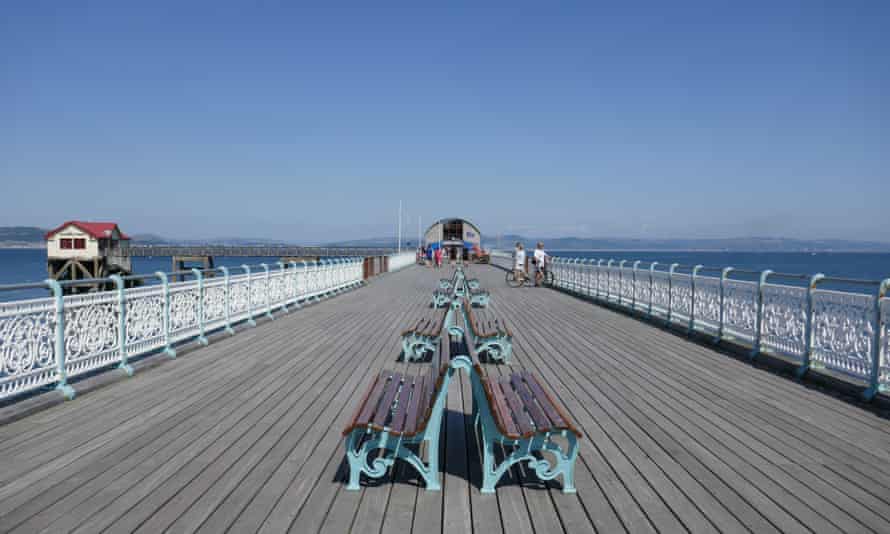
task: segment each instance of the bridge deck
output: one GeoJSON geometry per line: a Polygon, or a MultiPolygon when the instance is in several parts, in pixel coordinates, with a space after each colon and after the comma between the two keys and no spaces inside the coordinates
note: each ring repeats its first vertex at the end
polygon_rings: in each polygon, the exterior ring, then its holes
{"type": "Polygon", "coordinates": [[[886,414],[876,413],[625,316],[551,290],[506,288],[501,270],[483,266],[472,270],[492,292],[492,309],[508,319],[517,336],[513,365],[538,372],[585,432],[577,467],[577,495],[568,495],[517,470],[491,496],[479,494],[479,454],[469,420],[469,382],[463,377],[451,386],[445,420],[442,493],[419,490],[414,474],[402,465],[383,483],[353,493],[344,490],[345,464],[340,432],[376,368],[399,365],[397,332],[428,302],[440,272],[414,268],[376,280],[368,287],[276,319],[161,364],[0,428],[0,530],[7,531],[275,532],[485,532],[738,532],[847,532],[890,531],[890,427],[886,414]]]}

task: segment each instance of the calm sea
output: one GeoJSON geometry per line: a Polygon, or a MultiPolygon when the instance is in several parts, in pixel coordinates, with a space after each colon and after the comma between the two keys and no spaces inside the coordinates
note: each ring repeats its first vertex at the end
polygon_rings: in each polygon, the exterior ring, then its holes
{"type": "MultiPolygon", "coordinates": [[[[738,269],[756,270],[771,269],[777,272],[799,274],[811,274],[819,272],[832,276],[860,279],[879,280],[890,277],[890,253],[767,253],[745,252],[670,252],[666,251],[590,252],[549,251],[554,255],[590,258],[651,262],[657,261],[663,264],[678,263],[685,265],[701,264],[712,267],[732,266],[738,269]]],[[[0,249],[0,285],[41,281],[46,278],[46,252],[41,249],[0,249]]],[[[136,273],[152,273],[159,270],[171,271],[171,257],[155,257],[151,258],[133,258],[136,273]]],[[[273,265],[280,259],[276,257],[255,257],[251,258],[214,258],[217,266],[237,267],[245,263],[252,265],[264,262],[273,265]]],[[[47,296],[47,291],[39,290],[9,291],[0,292],[0,301],[47,296]]]]}
{"type": "MultiPolygon", "coordinates": [[[[46,258],[46,251],[42,249],[0,249],[0,285],[43,281],[47,277],[46,258]]],[[[234,275],[244,272],[239,269],[233,269],[245,263],[252,266],[262,263],[267,263],[272,268],[277,268],[276,262],[281,259],[278,257],[224,257],[213,259],[216,267],[225,266],[231,268],[234,275]]],[[[159,271],[170,272],[172,268],[172,257],[153,257],[149,258],[137,257],[133,259],[134,273],[147,274],[159,271]]],[[[49,292],[41,289],[32,290],[0,291],[0,301],[4,301],[47,296],[49,292]]]]}

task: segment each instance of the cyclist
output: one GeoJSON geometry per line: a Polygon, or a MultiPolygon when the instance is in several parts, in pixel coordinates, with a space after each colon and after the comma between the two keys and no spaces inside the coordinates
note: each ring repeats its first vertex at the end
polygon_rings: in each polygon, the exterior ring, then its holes
{"type": "Polygon", "coordinates": [[[533,262],[536,268],[535,275],[535,287],[540,286],[546,273],[548,259],[549,255],[544,250],[543,242],[537,242],[533,257],[533,262]]]}
{"type": "Polygon", "coordinates": [[[525,271],[525,252],[522,243],[517,242],[513,253],[514,265],[514,274],[517,280],[522,280],[528,277],[525,271]]]}

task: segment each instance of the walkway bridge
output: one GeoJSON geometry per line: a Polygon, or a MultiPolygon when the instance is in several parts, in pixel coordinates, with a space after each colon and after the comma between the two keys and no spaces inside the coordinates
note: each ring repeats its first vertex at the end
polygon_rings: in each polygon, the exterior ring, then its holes
{"type": "MultiPolygon", "coordinates": [[[[491,293],[491,308],[513,326],[515,349],[511,367],[533,370],[559,398],[583,432],[576,476],[577,494],[566,494],[517,467],[492,495],[480,494],[479,449],[470,418],[470,384],[463,374],[451,385],[443,431],[441,492],[424,491],[413,471],[398,463],[389,477],[355,492],[345,491],[346,466],[340,432],[375,372],[385,366],[401,371],[412,365],[395,361],[400,351],[398,332],[426,307],[441,272],[415,267],[372,280],[366,287],[283,313],[257,316],[255,329],[235,324],[238,335],[208,334],[210,346],[180,345],[177,360],[157,355],[133,362],[133,377],[96,375],[74,384],[79,397],[65,403],[56,392],[40,395],[1,408],[5,424],[0,430],[0,531],[25,532],[448,532],[517,533],[568,532],[890,532],[890,422],[880,403],[865,404],[810,382],[802,382],[606,307],[550,289],[507,289],[502,271],[491,265],[470,268],[491,293]]],[[[491,366],[488,374],[506,373],[504,366],[491,366]]]]}

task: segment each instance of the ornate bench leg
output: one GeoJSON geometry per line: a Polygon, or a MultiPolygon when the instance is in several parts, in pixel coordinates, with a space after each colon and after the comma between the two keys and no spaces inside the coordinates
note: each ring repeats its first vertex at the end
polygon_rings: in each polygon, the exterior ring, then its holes
{"type": "Polygon", "coordinates": [[[405,361],[412,362],[422,361],[425,357],[427,353],[432,353],[434,356],[437,349],[437,340],[431,340],[423,336],[419,336],[415,334],[410,334],[402,337],[402,347],[405,361]]]}
{"type": "Polygon", "coordinates": [[[574,468],[577,455],[577,437],[570,433],[565,436],[569,443],[567,452],[546,435],[540,434],[528,439],[514,441],[504,440],[496,435],[497,431],[486,427],[491,424],[483,415],[483,482],[482,493],[493,493],[499,480],[513,465],[527,460],[529,469],[533,470],[540,480],[552,480],[561,475],[563,476],[563,493],[575,493],[574,478],[574,468]],[[495,465],[494,448],[496,443],[504,443],[516,447],[499,465],[495,465]],[[546,457],[538,458],[533,452],[542,453],[546,451],[556,459],[552,461],[546,457]]]}
{"type": "Polygon", "coordinates": [[[358,446],[365,433],[365,429],[355,429],[346,439],[346,455],[350,470],[347,490],[361,490],[360,479],[362,473],[371,478],[382,478],[398,458],[405,461],[414,467],[424,481],[427,490],[435,491],[441,489],[438,475],[439,471],[438,429],[434,432],[428,432],[417,440],[404,440],[391,436],[385,432],[373,432],[368,440],[358,446]],[[426,463],[406,445],[427,442],[430,460],[426,463]],[[370,462],[368,457],[379,449],[384,449],[384,454],[373,458],[370,462]]]}
{"type": "Polygon", "coordinates": [[[512,338],[506,337],[497,337],[482,339],[477,347],[478,352],[485,352],[487,357],[492,361],[499,363],[509,363],[512,352],[512,338]]]}

